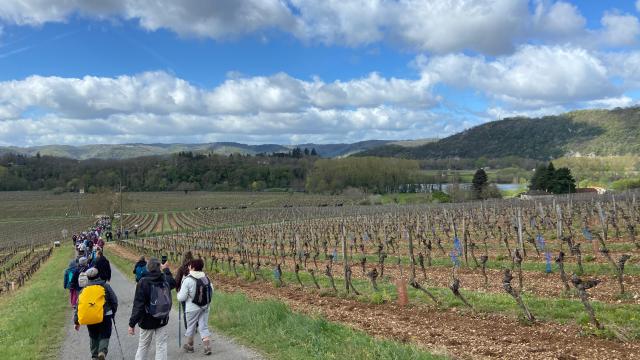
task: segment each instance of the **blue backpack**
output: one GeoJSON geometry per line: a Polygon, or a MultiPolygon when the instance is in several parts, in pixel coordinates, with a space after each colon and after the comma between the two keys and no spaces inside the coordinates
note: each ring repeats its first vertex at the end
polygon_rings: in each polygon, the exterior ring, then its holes
{"type": "Polygon", "coordinates": [[[135,271],[136,282],[137,282],[143,277],[147,274],[146,265],[138,265],[140,266],[136,266],[135,271]]]}
{"type": "Polygon", "coordinates": [[[64,273],[64,289],[69,289],[73,278],[75,269],[69,268],[67,268],[64,273]]]}

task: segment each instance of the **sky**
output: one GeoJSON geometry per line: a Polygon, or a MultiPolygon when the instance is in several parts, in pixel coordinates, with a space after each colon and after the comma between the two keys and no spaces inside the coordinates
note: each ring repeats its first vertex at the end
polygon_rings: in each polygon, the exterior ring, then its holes
{"type": "Polygon", "coordinates": [[[540,117],[581,109],[637,106],[640,101],[640,0],[585,0],[563,1],[541,0],[155,0],[0,0],[0,145],[29,146],[53,144],[158,143],[200,143],[220,141],[281,144],[354,142],[362,140],[440,138],[486,122],[514,116],[540,117]]]}

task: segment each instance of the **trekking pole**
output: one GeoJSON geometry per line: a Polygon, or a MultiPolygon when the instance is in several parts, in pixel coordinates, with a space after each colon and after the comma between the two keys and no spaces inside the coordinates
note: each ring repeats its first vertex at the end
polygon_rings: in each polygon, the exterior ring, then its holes
{"type": "Polygon", "coordinates": [[[119,336],[114,316],[112,316],[113,326],[115,330],[116,334],[116,337],[119,345],[120,353],[121,351],[122,360],[125,360],[123,350],[119,336]]]}
{"type": "Polygon", "coordinates": [[[181,319],[182,317],[181,304],[182,303],[178,302],[178,344],[180,349],[181,347],[181,319]]]}

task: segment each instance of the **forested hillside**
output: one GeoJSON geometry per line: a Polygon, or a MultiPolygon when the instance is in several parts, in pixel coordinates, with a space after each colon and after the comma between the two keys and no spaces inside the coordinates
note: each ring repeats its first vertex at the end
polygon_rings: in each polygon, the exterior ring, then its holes
{"type": "Polygon", "coordinates": [[[511,118],[487,123],[437,141],[413,148],[394,145],[387,145],[357,154],[359,156],[389,156],[420,159],[458,157],[463,158],[499,158],[511,156],[540,160],[547,160],[577,153],[584,155],[593,153],[598,156],[623,155],[640,155],[640,106],[631,108],[610,110],[588,110],[576,111],[556,116],[550,116],[539,118],[511,118]]]}

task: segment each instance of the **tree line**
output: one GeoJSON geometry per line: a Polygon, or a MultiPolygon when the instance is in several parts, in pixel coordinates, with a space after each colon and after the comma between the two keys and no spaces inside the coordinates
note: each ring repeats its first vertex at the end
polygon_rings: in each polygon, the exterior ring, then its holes
{"type": "Polygon", "coordinates": [[[258,191],[268,189],[291,189],[300,191],[337,193],[351,187],[377,193],[396,192],[409,188],[406,184],[416,184],[426,180],[420,176],[418,162],[410,160],[368,158],[320,159],[313,150],[294,149],[284,156],[262,154],[257,156],[243,155],[208,155],[189,152],[182,152],[168,156],[156,156],[117,160],[102,160],[98,159],[80,160],[49,156],[31,156],[12,154],[0,155],[0,191],[37,190],[53,190],[59,192],[75,192],[81,190],[92,193],[105,189],[118,190],[121,184],[127,191],[258,191]]]}

